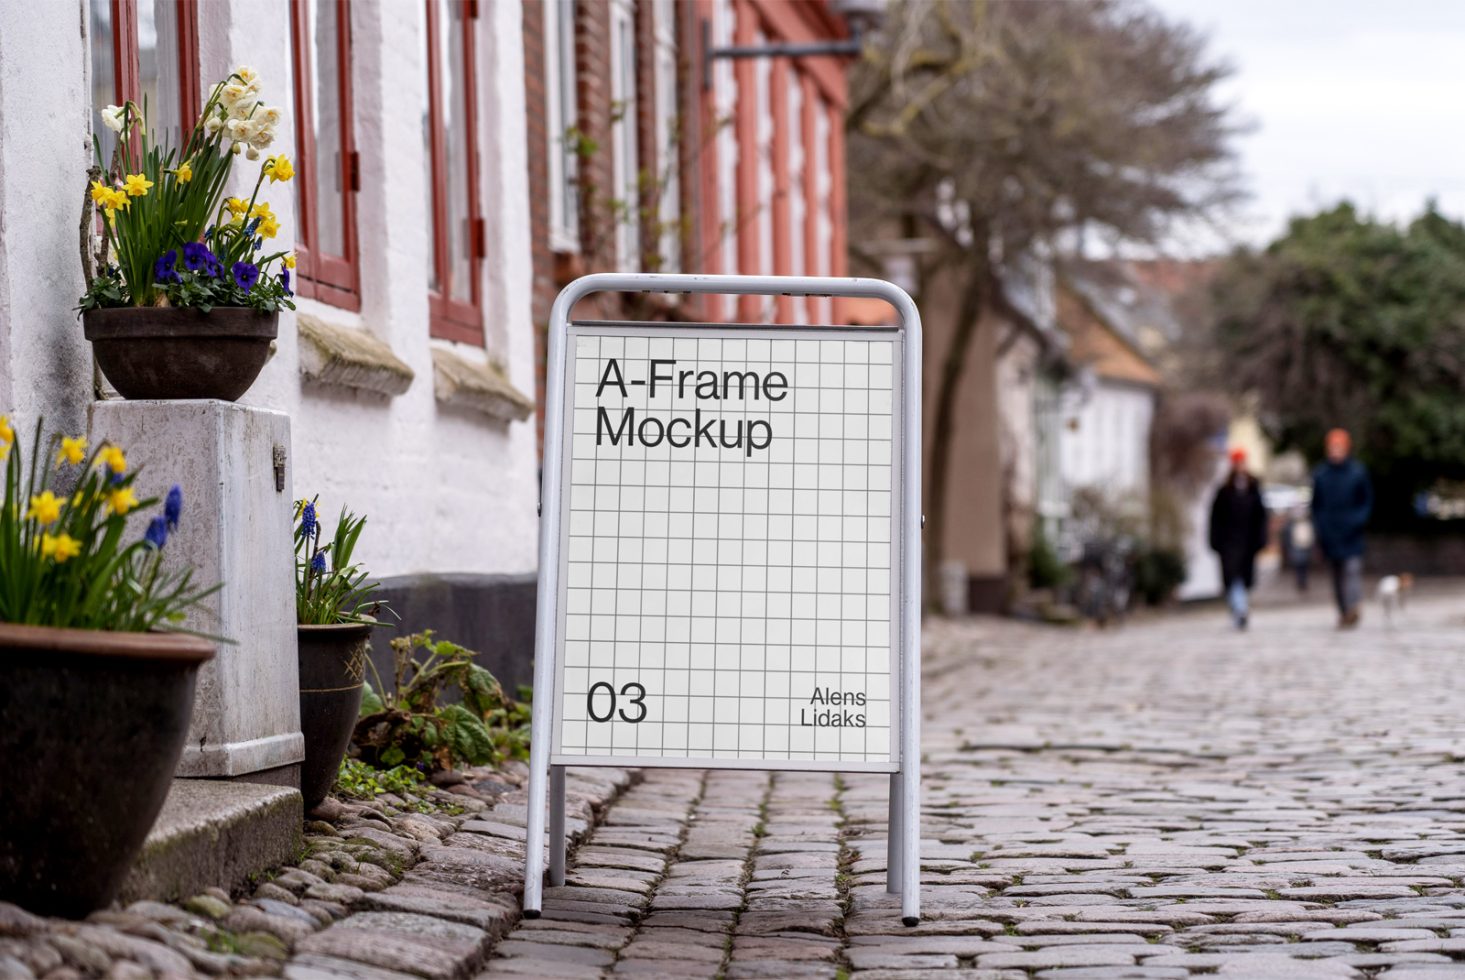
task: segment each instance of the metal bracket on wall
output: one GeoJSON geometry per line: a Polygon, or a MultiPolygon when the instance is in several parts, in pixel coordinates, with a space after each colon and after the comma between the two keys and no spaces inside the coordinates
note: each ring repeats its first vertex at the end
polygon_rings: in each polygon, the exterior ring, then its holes
{"type": "Polygon", "coordinates": [[[754,46],[739,46],[713,47],[711,37],[711,21],[705,18],[701,21],[702,86],[705,91],[712,88],[712,67],[715,59],[724,58],[740,59],[770,57],[811,57],[824,56],[857,57],[863,52],[863,36],[858,24],[852,27],[852,36],[843,40],[795,43],[777,43],[754,46]]]}
{"type": "Polygon", "coordinates": [[[286,462],[286,448],[280,444],[274,444],[272,452],[272,461],[276,493],[283,493],[285,488],[286,462]]]}

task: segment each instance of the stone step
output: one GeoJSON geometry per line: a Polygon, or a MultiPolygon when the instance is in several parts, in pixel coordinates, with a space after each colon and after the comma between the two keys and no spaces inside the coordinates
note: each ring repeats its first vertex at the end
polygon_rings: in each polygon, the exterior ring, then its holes
{"type": "Polygon", "coordinates": [[[120,899],[124,905],[142,899],[177,901],[198,894],[211,885],[233,892],[255,876],[293,859],[300,847],[303,819],[303,801],[298,789],[237,781],[198,779],[174,779],[163,808],[122,888],[120,899]]]}

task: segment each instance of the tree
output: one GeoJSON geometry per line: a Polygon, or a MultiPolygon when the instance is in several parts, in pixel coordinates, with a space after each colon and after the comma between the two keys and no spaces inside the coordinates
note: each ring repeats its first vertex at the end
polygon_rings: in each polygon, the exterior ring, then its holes
{"type": "Polygon", "coordinates": [[[1322,213],[1292,221],[1287,232],[1261,252],[1239,251],[1231,257],[1212,286],[1213,328],[1223,374],[1233,392],[1256,397],[1264,429],[1282,448],[1298,448],[1311,458],[1320,458],[1325,431],[1338,425],[1352,431],[1359,455],[1372,468],[1380,498],[1375,512],[1386,523],[1405,520],[1413,494],[1441,479],[1465,479],[1465,301],[1465,227],[1440,215],[1432,206],[1405,228],[1365,218],[1346,202],[1322,213]]]}
{"type": "Polygon", "coordinates": [[[941,561],[956,399],[972,340],[989,313],[1018,316],[1006,285],[1036,258],[1045,261],[1086,236],[1114,242],[1156,242],[1177,218],[1195,216],[1233,197],[1228,140],[1234,128],[1213,90],[1228,69],[1206,61],[1201,36],[1143,6],[1121,0],[1004,0],[902,0],[889,6],[885,23],[853,76],[849,142],[851,199],[856,241],[902,236],[927,240],[916,272],[923,283],[935,275],[953,276],[960,297],[948,347],[931,351],[929,375],[936,387],[928,470],[927,580],[941,561]]]}

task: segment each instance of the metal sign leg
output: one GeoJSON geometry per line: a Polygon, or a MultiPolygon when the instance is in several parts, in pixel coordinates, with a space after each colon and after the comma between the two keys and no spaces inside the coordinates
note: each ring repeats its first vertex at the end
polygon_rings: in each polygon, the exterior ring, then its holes
{"type": "Polygon", "coordinates": [[[902,882],[901,870],[904,845],[904,836],[902,828],[903,808],[901,800],[902,794],[901,774],[897,772],[890,775],[887,839],[887,892],[891,894],[900,893],[902,882]]]}
{"type": "Polygon", "coordinates": [[[892,778],[903,783],[901,797],[903,816],[901,823],[903,852],[901,866],[902,921],[907,926],[917,926],[920,920],[920,807],[919,758],[918,753],[905,759],[903,771],[892,778]]]}
{"type": "Polygon", "coordinates": [[[565,884],[567,839],[566,828],[566,767],[556,765],[550,767],[549,808],[549,882],[551,886],[561,886],[565,884]]]}
{"type": "MultiPolygon", "coordinates": [[[[547,737],[542,744],[537,735],[531,745],[530,775],[528,790],[525,853],[525,879],[522,905],[525,917],[531,919],[539,918],[541,913],[544,861],[546,791],[549,747],[547,737]]],[[[533,717],[536,723],[543,712],[539,712],[533,717]]]]}

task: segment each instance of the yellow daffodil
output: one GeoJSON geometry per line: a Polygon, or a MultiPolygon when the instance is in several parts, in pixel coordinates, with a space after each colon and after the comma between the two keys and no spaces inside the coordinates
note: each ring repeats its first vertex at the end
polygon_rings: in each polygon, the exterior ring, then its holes
{"type": "Polygon", "coordinates": [[[283,265],[288,269],[296,269],[296,257],[294,253],[291,253],[283,257],[283,265]]]}
{"type": "Polygon", "coordinates": [[[242,218],[250,209],[249,202],[244,199],[236,197],[230,197],[225,202],[225,206],[235,218],[242,218]]]}
{"type": "Polygon", "coordinates": [[[79,541],[67,534],[63,533],[58,535],[43,534],[41,541],[41,552],[43,556],[52,558],[59,564],[79,554],[81,550],[81,545],[79,541]]]}
{"type": "Polygon", "coordinates": [[[111,200],[112,193],[112,189],[98,180],[91,183],[91,187],[90,194],[92,201],[96,204],[105,206],[105,202],[111,200]]]}
{"type": "Polygon", "coordinates": [[[183,162],[174,172],[176,179],[179,183],[189,183],[193,178],[193,173],[189,163],[183,162]]]}
{"type": "Polygon", "coordinates": [[[250,213],[250,218],[267,218],[273,216],[270,205],[266,202],[261,202],[253,207],[250,213]]]}
{"type": "Polygon", "coordinates": [[[109,219],[115,217],[116,210],[128,208],[131,203],[127,193],[123,190],[119,189],[103,188],[103,194],[99,197],[94,187],[93,194],[94,200],[103,208],[109,219]]]}
{"type": "Polygon", "coordinates": [[[272,214],[263,218],[258,226],[257,233],[262,237],[266,239],[273,239],[277,234],[280,227],[279,222],[272,214]]]}
{"type": "Polygon", "coordinates": [[[289,181],[295,174],[292,163],[284,154],[268,157],[263,166],[263,171],[270,179],[272,183],[278,181],[289,181]]]}
{"type": "Polygon", "coordinates": [[[153,184],[142,173],[128,174],[124,179],[124,190],[129,197],[145,196],[153,184]]]}
{"type": "Polygon", "coordinates": [[[8,456],[9,451],[14,439],[14,431],[7,416],[0,413],[0,461],[5,460],[8,456]]]}
{"type": "Polygon", "coordinates": [[[56,461],[58,466],[65,462],[74,465],[81,463],[84,457],[87,441],[85,437],[63,437],[60,448],[57,454],[56,461]]]}
{"type": "Polygon", "coordinates": [[[138,501],[133,490],[129,487],[118,487],[106,493],[106,504],[115,515],[124,515],[137,506],[138,501]]]}
{"type": "Polygon", "coordinates": [[[61,499],[56,497],[54,493],[48,490],[40,494],[31,497],[29,508],[26,513],[26,518],[35,520],[42,526],[49,525],[59,518],[62,505],[61,499]]]}
{"type": "Polygon", "coordinates": [[[123,450],[115,446],[105,446],[98,455],[98,460],[107,467],[117,474],[123,473],[126,469],[127,463],[123,450]]]}

